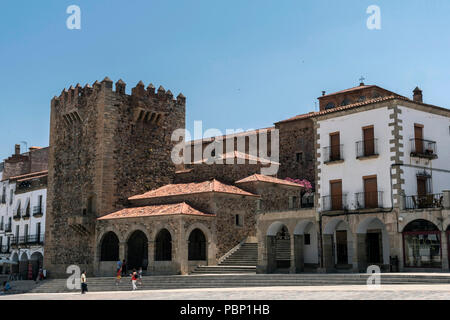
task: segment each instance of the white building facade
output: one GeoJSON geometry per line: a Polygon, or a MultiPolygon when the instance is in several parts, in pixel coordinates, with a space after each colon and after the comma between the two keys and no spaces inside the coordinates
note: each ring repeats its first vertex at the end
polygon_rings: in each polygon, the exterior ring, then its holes
{"type": "MultiPolygon", "coordinates": [[[[20,279],[35,279],[39,270],[43,265],[45,224],[46,201],[47,185],[47,170],[23,174],[24,169],[19,175],[11,175],[18,172],[13,169],[21,162],[17,161],[11,169],[4,165],[0,181],[0,230],[1,258],[8,259],[14,262],[11,265],[5,264],[1,267],[1,273],[10,273],[20,279]]],[[[31,151],[22,155],[25,160],[31,151]]],[[[32,166],[28,164],[28,168],[32,166]]]]}
{"type": "Polygon", "coordinates": [[[349,269],[363,272],[367,266],[375,264],[386,270],[397,262],[400,269],[407,271],[449,269],[448,245],[450,240],[450,110],[425,104],[419,99],[412,100],[398,96],[380,98],[317,113],[314,118],[316,130],[317,178],[317,209],[323,220],[323,256],[325,269],[349,269]]]}

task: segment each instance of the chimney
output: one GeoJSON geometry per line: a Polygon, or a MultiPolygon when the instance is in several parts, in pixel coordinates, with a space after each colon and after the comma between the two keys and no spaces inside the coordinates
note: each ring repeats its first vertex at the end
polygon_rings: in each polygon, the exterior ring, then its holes
{"type": "Polygon", "coordinates": [[[15,155],[20,155],[20,144],[16,144],[15,147],[15,155]]]}
{"type": "Polygon", "coordinates": [[[326,92],[327,91],[322,91],[322,96],[325,96],[326,92]]]}
{"type": "Polygon", "coordinates": [[[413,101],[418,102],[423,102],[423,99],[422,90],[419,89],[419,87],[416,87],[413,92],[413,101]]]}

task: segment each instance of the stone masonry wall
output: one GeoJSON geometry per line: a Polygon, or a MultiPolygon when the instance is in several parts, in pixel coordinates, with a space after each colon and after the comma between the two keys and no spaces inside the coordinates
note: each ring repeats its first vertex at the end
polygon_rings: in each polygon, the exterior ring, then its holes
{"type": "Polygon", "coordinates": [[[170,92],[161,88],[155,94],[154,86],[149,86],[146,91],[142,82],[132,89],[132,96],[125,94],[125,83],[118,81],[114,92],[111,79],[106,78],[100,83],[96,82],[93,86],[71,88],[63,91],[60,97],[52,100],[50,132],[49,183],[47,206],[45,258],[44,265],[52,276],[62,276],[69,264],[78,264],[92,274],[95,243],[95,228],[96,218],[122,207],[128,196],[172,182],[176,169],[171,163],[170,153],[172,146],[169,140],[173,130],[177,128],[184,128],[185,98],[181,95],[175,100],[170,92]]]}

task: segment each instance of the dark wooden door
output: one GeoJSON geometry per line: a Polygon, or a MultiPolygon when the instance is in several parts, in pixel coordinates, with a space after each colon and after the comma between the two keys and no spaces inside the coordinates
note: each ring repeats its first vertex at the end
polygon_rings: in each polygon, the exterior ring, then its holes
{"type": "Polygon", "coordinates": [[[426,183],[427,179],[424,177],[417,177],[417,192],[418,196],[425,196],[427,193],[426,183]]]}
{"type": "Polygon", "coordinates": [[[368,232],[366,236],[367,252],[367,262],[369,263],[373,263],[377,264],[382,262],[381,237],[381,233],[377,232],[368,232]]]}
{"type": "Polygon", "coordinates": [[[333,133],[335,134],[330,134],[330,149],[331,147],[330,154],[330,161],[333,161],[340,160],[340,134],[338,133],[333,133]]]}
{"type": "Polygon", "coordinates": [[[337,264],[348,264],[348,260],[347,239],[347,231],[345,230],[338,230],[340,231],[336,231],[336,242],[337,264]]]}
{"type": "Polygon", "coordinates": [[[374,134],[374,128],[372,127],[368,127],[370,128],[363,128],[364,149],[364,156],[369,156],[374,154],[375,153],[374,134]]]}
{"type": "Polygon", "coordinates": [[[342,181],[331,181],[330,183],[331,197],[331,206],[332,210],[342,210],[342,181]]]}
{"type": "Polygon", "coordinates": [[[377,208],[378,206],[378,200],[377,183],[377,179],[376,177],[372,177],[370,178],[365,178],[364,181],[364,190],[365,208],[377,208]]]}
{"type": "Polygon", "coordinates": [[[423,127],[415,125],[414,127],[415,143],[415,147],[416,153],[421,154],[423,154],[423,127]]]}

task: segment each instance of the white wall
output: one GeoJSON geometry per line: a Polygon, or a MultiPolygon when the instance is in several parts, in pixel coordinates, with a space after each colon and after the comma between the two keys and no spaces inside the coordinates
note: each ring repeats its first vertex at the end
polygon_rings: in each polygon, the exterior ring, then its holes
{"type": "MultiPolygon", "coordinates": [[[[390,174],[391,155],[389,141],[391,138],[392,127],[387,126],[390,121],[389,115],[392,111],[385,108],[376,109],[319,121],[320,126],[318,130],[320,137],[319,141],[320,147],[319,169],[321,169],[320,178],[320,186],[319,191],[321,196],[325,196],[330,195],[330,189],[329,180],[342,179],[342,192],[347,194],[347,201],[348,209],[355,209],[356,204],[355,197],[355,193],[364,192],[363,176],[377,175],[377,179],[378,191],[383,191],[383,207],[391,207],[390,174]],[[373,125],[375,139],[378,139],[377,144],[379,156],[373,159],[360,160],[356,158],[356,141],[363,141],[363,134],[362,127],[373,125]],[[340,132],[340,141],[343,146],[343,152],[344,162],[333,164],[324,164],[324,147],[330,147],[329,134],[338,131],[340,132]]],[[[322,207],[322,198],[319,205],[322,207]]]]}
{"type": "Polygon", "coordinates": [[[318,258],[318,237],[315,225],[311,223],[306,229],[303,234],[310,234],[310,244],[308,245],[305,244],[303,249],[304,251],[304,263],[308,263],[315,264],[319,263],[318,258]]]}
{"type": "MultiPolygon", "coordinates": [[[[401,106],[400,107],[401,113],[398,117],[403,120],[402,124],[403,146],[404,156],[403,160],[405,164],[430,168],[437,169],[443,169],[449,172],[443,172],[435,170],[431,171],[427,169],[427,172],[432,173],[432,193],[440,193],[444,190],[449,190],[450,188],[450,118],[401,106]],[[436,141],[436,145],[438,158],[433,160],[421,159],[414,157],[410,158],[411,147],[411,143],[410,139],[414,138],[414,123],[423,125],[423,139],[427,140],[436,141]]],[[[417,188],[416,175],[418,171],[424,171],[417,168],[412,168],[404,166],[402,168],[404,172],[403,177],[406,183],[402,186],[406,195],[417,195],[417,188]]]]}

